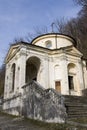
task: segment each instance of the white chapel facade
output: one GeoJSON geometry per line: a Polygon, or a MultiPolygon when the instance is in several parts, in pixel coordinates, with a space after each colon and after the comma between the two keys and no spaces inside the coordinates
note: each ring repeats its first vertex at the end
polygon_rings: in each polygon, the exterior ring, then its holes
{"type": "Polygon", "coordinates": [[[49,88],[53,88],[60,93],[64,95],[76,95],[81,96],[84,89],[87,88],[87,83],[86,79],[87,75],[86,65],[85,61],[82,60],[82,53],[77,50],[75,46],[76,43],[74,39],[68,36],[60,34],[54,33],[48,33],[50,34],[46,34],[36,37],[31,43],[31,44],[24,42],[20,42],[11,46],[8,52],[6,59],[6,69],[5,82],[4,95],[4,99],[8,99],[12,97],[14,95],[16,95],[23,92],[23,88],[22,87],[26,84],[27,84],[33,80],[37,82],[46,89],[49,88]]]}

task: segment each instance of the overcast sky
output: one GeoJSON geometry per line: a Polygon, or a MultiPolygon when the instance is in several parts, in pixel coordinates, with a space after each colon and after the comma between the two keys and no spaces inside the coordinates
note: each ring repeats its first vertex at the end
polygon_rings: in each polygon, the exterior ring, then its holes
{"type": "Polygon", "coordinates": [[[50,32],[50,26],[54,20],[59,19],[60,19],[63,17],[65,17],[65,19],[69,19],[77,16],[77,14],[80,9],[80,7],[75,5],[73,1],[74,0],[0,0],[0,66],[2,65],[4,58],[9,47],[9,43],[11,43],[14,39],[19,37],[23,37],[27,36],[28,32],[33,33],[35,27],[40,27],[40,28],[46,25],[50,32]]]}

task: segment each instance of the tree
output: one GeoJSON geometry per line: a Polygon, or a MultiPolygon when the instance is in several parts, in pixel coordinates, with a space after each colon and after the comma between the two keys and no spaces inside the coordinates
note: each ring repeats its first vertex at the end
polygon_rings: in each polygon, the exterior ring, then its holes
{"type": "Polygon", "coordinates": [[[73,0],[74,2],[82,6],[83,8],[83,6],[87,6],[87,0],[73,0]]]}
{"type": "Polygon", "coordinates": [[[25,37],[25,41],[29,42],[29,43],[36,37],[42,34],[44,34],[48,33],[48,31],[47,26],[43,26],[42,28],[38,27],[35,27],[34,29],[34,33],[27,33],[29,34],[25,37]]]}
{"type": "Polygon", "coordinates": [[[3,96],[4,91],[4,87],[5,77],[5,64],[3,64],[0,69],[0,96],[3,96]]]}
{"type": "Polygon", "coordinates": [[[55,22],[55,23],[59,33],[65,34],[70,36],[74,38],[75,40],[76,38],[77,43],[77,47],[83,54],[85,59],[86,58],[87,60],[87,0],[75,0],[73,1],[82,6],[82,8],[78,14],[78,17],[76,18],[71,19],[67,21],[64,21],[64,19],[60,20],[61,21],[57,20],[55,22]]]}

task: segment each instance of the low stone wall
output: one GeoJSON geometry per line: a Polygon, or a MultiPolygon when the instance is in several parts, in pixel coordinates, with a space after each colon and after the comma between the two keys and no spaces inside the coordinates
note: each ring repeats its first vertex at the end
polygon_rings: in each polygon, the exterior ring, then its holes
{"type": "Polygon", "coordinates": [[[3,102],[3,98],[0,98],[0,112],[2,110],[3,102]]]}
{"type": "Polygon", "coordinates": [[[66,119],[66,109],[64,103],[64,98],[61,94],[57,93],[54,89],[50,88],[51,89],[45,89],[38,84],[37,82],[33,81],[32,82],[24,86],[23,87],[23,94],[20,94],[16,95],[11,98],[4,100],[3,101],[3,111],[5,111],[7,113],[14,115],[21,115],[25,117],[26,117],[43,121],[47,122],[64,123],[66,119]]]}
{"type": "Polygon", "coordinates": [[[83,90],[82,91],[82,95],[87,97],[87,88],[83,90]]]}
{"type": "Polygon", "coordinates": [[[18,94],[18,95],[11,97],[13,98],[5,99],[3,101],[3,111],[10,114],[15,115],[21,115],[21,102],[22,102],[21,98],[21,94],[18,94]]]}
{"type": "Polygon", "coordinates": [[[46,89],[46,90],[42,88],[39,84],[36,83],[38,82],[32,81],[31,83],[24,86],[23,88],[24,92],[22,102],[23,100],[22,114],[23,116],[28,117],[34,119],[36,119],[47,122],[56,122],[54,123],[58,122],[61,123],[65,122],[66,116],[66,109],[64,105],[64,98],[58,93],[53,89],[52,88],[50,89],[46,89]]]}

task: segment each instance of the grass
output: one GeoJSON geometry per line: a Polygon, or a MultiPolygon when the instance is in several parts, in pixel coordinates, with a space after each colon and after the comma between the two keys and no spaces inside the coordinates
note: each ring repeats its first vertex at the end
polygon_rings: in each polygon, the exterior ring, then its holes
{"type": "MultiPolygon", "coordinates": [[[[48,123],[40,121],[27,118],[24,118],[26,119],[22,122],[26,121],[24,122],[29,123],[35,126],[39,126],[37,127],[42,129],[41,130],[87,130],[87,128],[79,126],[71,125],[67,123],[62,124],[56,123],[48,123]],[[77,129],[75,129],[75,128],[76,128],[77,129]]],[[[87,118],[85,119],[86,121],[87,119],[87,118]]]]}
{"type": "Polygon", "coordinates": [[[64,124],[52,123],[47,123],[45,122],[32,119],[25,118],[25,122],[28,123],[28,122],[35,126],[39,126],[38,127],[43,129],[40,130],[44,129],[42,130],[69,130],[67,129],[69,125],[68,124],[64,124]]]}
{"type": "MultiPolygon", "coordinates": [[[[67,129],[69,125],[65,124],[52,123],[48,123],[41,121],[36,120],[27,118],[24,118],[24,119],[20,121],[20,125],[21,124],[28,126],[31,125],[38,128],[38,130],[40,129],[41,130],[69,130],[67,129]]],[[[9,118],[14,119],[20,116],[15,116],[7,114],[8,113],[0,112],[1,117],[2,116],[5,116],[9,118]]]]}
{"type": "MultiPolygon", "coordinates": [[[[77,126],[79,127],[65,123],[64,124],[52,123],[48,123],[36,120],[27,118],[25,118],[19,122],[20,124],[18,125],[22,124],[26,126],[29,126],[30,125],[38,129],[39,130],[87,130],[87,128],[83,127],[81,127],[77,126]]],[[[75,122],[81,123],[84,124],[82,123],[86,124],[87,122],[87,118],[79,118],[78,120],[76,119],[71,120],[75,122]]],[[[16,118],[20,116],[15,116],[7,114],[3,112],[0,112],[1,117],[2,116],[5,116],[11,119],[15,119],[16,118]]]]}
{"type": "Polygon", "coordinates": [[[77,118],[70,120],[72,121],[83,124],[87,124],[87,117],[80,117],[82,118],[77,118]]]}
{"type": "Polygon", "coordinates": [[[16,118],[20,116],[18,116],[9,114],[2,111],[0,111],[0,115],[2,116],[6,116],[10,118],[16,118]]]}

